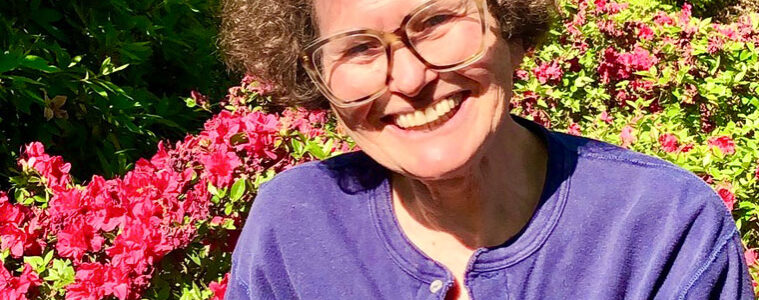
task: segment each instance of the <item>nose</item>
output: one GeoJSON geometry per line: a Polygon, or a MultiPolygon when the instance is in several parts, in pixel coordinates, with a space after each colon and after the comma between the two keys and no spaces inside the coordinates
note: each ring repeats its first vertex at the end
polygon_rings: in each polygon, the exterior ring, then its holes
{"type": "Polygon", "coordinates": [[[437,73],[430,69],[421,61],[406,47],[399,47],[393,50],[392,65],[392,69],[390,73],[390,80],[388,84],[390,91],[402,94],[409,97],[416,97],[426,85],[437,77],[437,73]]]}

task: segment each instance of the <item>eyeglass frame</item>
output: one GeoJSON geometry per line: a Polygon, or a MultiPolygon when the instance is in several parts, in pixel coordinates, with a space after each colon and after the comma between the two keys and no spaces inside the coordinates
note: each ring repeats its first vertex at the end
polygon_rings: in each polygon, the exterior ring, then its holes
{"type": "Polygon", "coordinates": [[[370,103],[378,98],[386,92],[388,88],[393,65],[393,45],[400,42],[421,62],[429,69],[439,72],[448,72],[461,69],[477,61],[484,55],[485,41],[485,35],[487,28],[487,10],[484,0],[461,0],[474,2],[477,7],[481,22],[482,38],[479,49],[472,56],[457,63],[439,66],[428,62],[417,50],[408,37],[406,26],[417,13],[443,0],[431,0],[414,9],[404,17],[398,29],[392,32],[388,32],[371,29],[356,29],[339,32],[330,36],[318,39],[304,47],[299,59],[307,74],[324,96],[335,106],[341,108],[350,108],[364,105],[370,103]],[[339,98],[332,93],[320,74],[312,58],[315,51],[325,44],[337,39],[355,35],[368,35],[378,38],[383,44],[388,60],[386,80],[384,87],[369,95],[347,103],[340,103],[339,98]]]}

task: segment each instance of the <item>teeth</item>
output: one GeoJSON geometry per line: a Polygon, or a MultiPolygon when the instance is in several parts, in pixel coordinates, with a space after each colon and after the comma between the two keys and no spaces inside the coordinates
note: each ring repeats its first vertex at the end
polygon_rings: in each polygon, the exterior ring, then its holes
{"type": "Polygon", "coordinates": [[[427,107],[425,110],[424,115],[425,113],[426,120],[436,120],[438,116],[436,109],[432,107],[427,107]]]}
{"type": "Polygon", "coordinates": [[[423,124],[426,123],[426,118],[423,112],[421,111],[415,111],[413,115],[413,126],[418,126],[423,124]]]}
{"type": "Polygon", "coordinates": [[[459,93],[452,96],[422,110],[417,110],[411,113],[401,114],[396,117],[396,124],[400,127],[404,128],[417,127],[423,125],[435,125],[449,119],[450,117],[448,113],[458,105],[462,100],[462,95],[459,93]]]}

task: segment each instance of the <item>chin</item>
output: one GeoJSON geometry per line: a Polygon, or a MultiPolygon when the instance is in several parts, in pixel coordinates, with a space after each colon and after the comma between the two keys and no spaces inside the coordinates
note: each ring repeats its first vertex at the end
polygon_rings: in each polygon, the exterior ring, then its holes
{"type": "Polygon", "coordinates": [[[466,171],[475,163],[477,155],[475,151],[466,151],[459,146],[457,147],[445,148],[441,147],[422,149],[415,155],[411,155],[400,157],[397,163],[398,167],[395,171],[401,175],[412,178],[422,180],[436,180],[447,179],[460,176],[466,176],[466,171]]]}

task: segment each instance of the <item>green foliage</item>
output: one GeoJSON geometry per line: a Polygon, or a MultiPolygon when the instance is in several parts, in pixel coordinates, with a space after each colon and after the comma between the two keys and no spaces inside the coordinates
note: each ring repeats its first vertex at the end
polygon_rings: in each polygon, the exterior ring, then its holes
{"type": "Polygon", "coordinates": [[[38,139],[76,166],[74,175],[82,180],[95,173],[109,177],[126,171],[138,157],[148,156],[160,138],[180,138],[189,131],[197,130],[208,115],[201,110],[188,108],[182,98],[194,89],[209,95],[214,99],[220,99],[230,83],[219,60],[214,40],[217,32],[217,0],[176,0],[168,1],[148,0],[82,1],[9,0],[0,7],[0,141],[0,177],[7,181],[9,167],[13,167],[21,145],[38,139]]]}
{"type": "Polygon", "coordinates": [[[724,8],[734,5],[738,3],[738,0],[670,0],[666,0],[662,2],[669,4],[674,5],[678,7],[682,7],[686,3],[692,5],[693,11],[694,16],[705,18],[718,16],[724,8]]]}
{"type": "MultiPolygon", "coordinates": [[[[565,17],[554,29],[548,43],[526,58],[515,82],[515,112],[554,128],[613,143],[670,161],[700,176],[715,189],[732,212],[747,248],[759,247],[759,120],[759,14],[748,15],[731,24],[719,24],[710,20],[692,17],[686,7],[680,11],[659,0],[625,0],[618,12],[605,11],[598,6],[599,1],[567,0],[560,4],[565,17]],[[546,68],[553,63],[558,69],[546,68]]],[[[752,273],[759,271],[754,265],[752,273]]]]}

